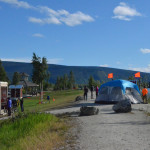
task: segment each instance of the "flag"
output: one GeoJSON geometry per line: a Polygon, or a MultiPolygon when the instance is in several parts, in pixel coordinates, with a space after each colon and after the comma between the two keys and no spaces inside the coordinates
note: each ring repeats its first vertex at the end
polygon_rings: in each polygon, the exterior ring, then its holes
{"type": "Polygon", "coordinates": [[[140,78],[140,72],[138,72],[135,74],[135,78],[140,78]]]}
{"type": "Polygon", "coordinates": [[[113,73],[109,73],[108,76],[108,78],[113,78],[113,73]]]}

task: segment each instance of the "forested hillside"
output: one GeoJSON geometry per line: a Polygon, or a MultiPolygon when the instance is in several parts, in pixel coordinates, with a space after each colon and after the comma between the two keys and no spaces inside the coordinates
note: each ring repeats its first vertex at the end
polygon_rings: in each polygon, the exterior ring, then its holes
{"type": "MultiPolygon", "coordinates": [[[[104,82],[108,81],[107,75],[109,74],[107,73],[113,73],[114,75],[114,79],[127,79],[131,76],[135,76],[133,75],[137,72],[134,71],[119,69],[104,67],[93,67],[71,66],[67,66],[50,64],[48,69],[50,72],[50,81],[51,83],[55,83],[57,76],[62,76],[65,74],[69,74],[70,71],[73,71],[75,78],[76,83],[79,84],[83,84],[87,83],[89,78],[91,75],[93,76],[95,80],[100,80],[100,82],[104,81],[104,82]]],[[[12,62],[8,62],[4,61],[2,63],[9,78],[11,81],[14,72],[24,72],[30,75],[30,79],[31,79],[32,73],[32,64],[30,63],[12,62]]],[[[149,82],[150,80],[150,74],[148,73],[141,73],[142,80],[149,82]]]]}

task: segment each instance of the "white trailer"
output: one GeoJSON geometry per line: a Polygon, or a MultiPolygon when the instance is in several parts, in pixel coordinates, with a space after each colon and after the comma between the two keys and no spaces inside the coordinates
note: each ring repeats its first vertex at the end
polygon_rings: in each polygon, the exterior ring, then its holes
{"type": "Polygon", "coordinates": [[[8,83],[6,82],[1,82],[0,80],[0,115],[1,113],[2,108],[4,108],[7,104],[8,90],[8,83]]]}

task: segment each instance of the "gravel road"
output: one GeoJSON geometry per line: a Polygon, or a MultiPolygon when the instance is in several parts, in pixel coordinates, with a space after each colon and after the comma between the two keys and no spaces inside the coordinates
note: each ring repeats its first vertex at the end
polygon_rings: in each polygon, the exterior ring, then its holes
{"type": "Polygon", "coordinates": [[[76,131],[80,131],[75,134],[79,134],[77,135],[76,146],[72,149],[87,150],[150,150],[150,117],[149,117],[145,114],[143,110],[146,110],[149,105],[150,104],[136,104],[132,105],[133,109],[131,113],[120,113],[116,114],[112,109],[112,105],[102,105],[94,104],[94,100],[90,100],[90,96],[87,97],[89,97],[88,101],[82,101],[74,106],[68,108],[57,110],[52,111],[49,113],[55,114],[68,113],[72,114],[72,117],[75,122],[76,120],[77,126],[73,127],[75,132],[76,131]],[[93,106],[99,108],[100,111],[98,115],[88,116],[83,116],[81,117],[77,116],[78,113],[81,106],[93,106]]]}

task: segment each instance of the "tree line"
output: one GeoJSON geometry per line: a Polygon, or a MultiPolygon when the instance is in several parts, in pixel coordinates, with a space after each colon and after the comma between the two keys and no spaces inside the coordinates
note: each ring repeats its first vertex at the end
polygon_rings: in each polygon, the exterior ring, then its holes
{"type": "MultiPolygon", "coordinates": [[[[83,87],[84,86],[83,84],[77,85],[75,82],[74,74],[71,70],[69,74],[65,74],[62,76],[58,76],[56,80],[56,83],[53,85],[49,83],[50,76],[50,72],[48,70],[48,66],[46,57],[40,57],[34,53],[33,52],[32,61],[33,62],[31,62],[33,66],[32,75],[32,81],[37,84],[39,85],[39,89],[46,90],[50,87],[51,87],[55,90],[60,90],[71,89],[79,87],[83,87]]],[[[19,83],[20,79],[20,73],[16,72],[14,72],[13,76],[11,81],[10,81],[4,68],[2,64],[2,62],[0,59],[0,81],[5,81],[11,84],[17,85],[19,83]]],[[[103,80],[100,84],[100,81],[98,80],[94,80],[93,76],[90,76],[87,84],[89,88],[92,86],[99,86],[105,82],[103,80]]],[[[139,80],[137,84],[141,87],[146,86],[146,87],[150,87],[150,83],[146,78],[145,76],[139,80]]],[[[127,79],[129,80],[133,80],[135,79],[134,76],[131,76],[127,79]]]]}
{"type": "Polygon", "coordinates": [[[72,71],[71,70],[69,76],[66,74],[64,74],[64,75],[60,77],[58,75],[54,88],[54,90],[60,90],[71,89],[75,88],[75,82],[74,75],[72,71]]]}

